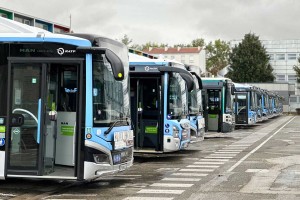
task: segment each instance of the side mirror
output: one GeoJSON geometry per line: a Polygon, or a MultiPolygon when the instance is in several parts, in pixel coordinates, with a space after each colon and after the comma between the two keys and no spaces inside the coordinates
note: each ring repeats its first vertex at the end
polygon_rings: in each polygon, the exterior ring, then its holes
{"type": "Polygon", "coordinates": [[[231,90],[231,95],[234,95],[235,93],[235,87],[236,86],[232,85],[231,90]]]}
{"type": "Polygon", "coordinates": [[[109,49],[107,49],[105,53],[105,55],[109,63],[111,64],[113,73],[115,79],[121,81],[124,79],[124,66],[121,59],[112,51],[109,49]]]}

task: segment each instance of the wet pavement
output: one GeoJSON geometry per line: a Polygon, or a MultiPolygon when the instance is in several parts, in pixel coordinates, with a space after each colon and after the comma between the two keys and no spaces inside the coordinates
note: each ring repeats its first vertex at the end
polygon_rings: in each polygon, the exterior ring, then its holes
{"type": "Polygon", "coordinates": [[[130,169],[117,174],[104,177],[92,182],[74,182],[64,181],[9,179],[11,180],[0,181],[0,199],[98,199],[135,200],[139,199],[172,200],[186,199],[193,200],[227,200],[241,199],[245,200],[256,199],[272,199],[285,200],[300,199],[300,116],[288,116],[284,115],[250,127],[244,127],[227,134],[208,132],[204,141],[190,144],[188,149],[180,152],[156,155],[149,155],[135,156],[135,163],[130,169]]]}

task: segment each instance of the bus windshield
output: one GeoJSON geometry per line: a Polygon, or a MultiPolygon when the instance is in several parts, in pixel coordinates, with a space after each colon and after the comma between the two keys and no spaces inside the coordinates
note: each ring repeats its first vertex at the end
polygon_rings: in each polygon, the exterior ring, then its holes
{"type": "MultiPolygon", "coordinates": [[[[111,66],[106,59],[104,55],[93,55],[93,114],[94,126],[109,126],[110,124],[120,120],[122,120],[129,116],[129,103],[128,98],[126,98],[128,94],[128,90],[124,90],[124,88],[127,88],[128,80],[124,78],[124,81],[116,81],[113,75],[111,66]]],[[[123,125],[125,124],[119,123],[117,125],[123,125]]]]}
{"type": "Polygon", "coordinates": [[[199,110],[197,102],[197,90],[198,84],[196,81],[194,87],[192,91],[188,93],[188,99],[189,113],[192,114],[196,114],[200,111],[199,110]]]}
{"type": "Polygon", "coordinates": [[[170,77],[169,83],[168,88],[169,86],[168,101],[168,113],[171,114],[172,118],[173,119],[177,119],[181,117],[183,109],[182,106],[182,100],[181,87],[179,82],[176,76],[181,76],[178,74],[174,73],[174,76],[170,77]]]}
{"type": "Polygon", "coordinates": [[[226,105],[225,109],[225,113],[231,113],[232,111],[233,106],[232,101],[233,98],[231,94],[231,89],[232,85],[228,83],[226,84],[225,93],[225,105],[226,105]]]}

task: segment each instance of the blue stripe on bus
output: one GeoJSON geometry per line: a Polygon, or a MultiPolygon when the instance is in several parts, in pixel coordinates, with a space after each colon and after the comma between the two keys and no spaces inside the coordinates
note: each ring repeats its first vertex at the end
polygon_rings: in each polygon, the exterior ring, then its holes
{"type": "Polygon", "coordinates": [[[40,37],[42,38],[35,37],[37,38],[29,37],[2,37],[1,36],[0,41],[9,42],[13,42],[17,41],[18,42],[52,42],[66,44],[74,45],[79,46],[91,46],[91,42],[90,41],[79,38],[78,39],[74,38],[75,39],[61,38],[49,38],[45,37],[45,38],[40,37]]]}
{"type": "Polygon", "coordinates": [[[38,101],[38,120],[37,135],[37,142],[39,145],[40,141],[40,136],[41,122],[42,124],[41,119],[41,97],[38,101]]]}
{"type": "Polygon", "coordinates": [[[92,56],[91,54],[87,54],[86,57],[86,115],[85,117],[86,127],[93,127],[93,99],[92,86],[93,88],[92,81],[93,80],[92,73],[92,56]]]}

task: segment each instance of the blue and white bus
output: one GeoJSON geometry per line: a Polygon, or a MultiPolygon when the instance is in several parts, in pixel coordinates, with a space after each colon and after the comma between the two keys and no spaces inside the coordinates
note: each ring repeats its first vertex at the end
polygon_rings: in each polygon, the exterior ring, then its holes
{"type": "Polygon", "coordinates": [[[82,35],[74,36],[54,34],[9,20],[0,17],[0,89],[1,93],[0,106],[0,179],[11,178],[15,177],[49,179],[92,180],[104,174],[117,172],[130,167],[133,163],[133,133],[129,118],[130,116],[128,77],[129,65],[127,48],[123,44],[107,38],[89,35],[82,35]]]}
{"type": "Polygon", "coordinates": [[[192,91],[188,92],[188,100],[189,114],[189,118],[191,126],[191,140],[194,141],[199,141],[204,140],[205,134],[205,122],[203,114],[202,93],[202,89],[203,89],[201,77],[200,78],[201,71],[198,66],[190,65],[185,65],[186,69],[191,73],[194,79],[194,87],[192,91]]]}
{"type": "Polygon", "coordinates": [[[134,128],[134,151],[137,153],[161,153],[178,151],[187,147],[190,142],[190,123],[187,118],[188,114],[188,109],[187,92],[193,89],[193,76],[186,70],[182,64],[158,59],[152,59],[129,53],[130,67],[130,84],[131,108],[132,120],[134,128]]]}
{"type": "Polygon", "coordinates": [[[256,99],[256,88],[250,85],[246,84],[234,83],[235,93],[235,100],[234,98],[235,106],[235,121],[236,125],[252,125],[256,123],[257,121],[257,113],[258,107],[256,99]]]}
{"type": "Polygon", "coordinates": [[[262,113],[262,117],[263,121],[269,119],[271,116],[270,112],[269,95],[267,90],[263,89],[261,91],[261,101],[262,113]]]}
{"type": "Polygon", "coordinates": [[[205,98],[204,115],[205,117],[206,131],[211,131],[222,132],[224,133],[233,131],[235,127],[235,120],[234,109],[233,105],[234,93],[234,86],[231,79],[225,78],[202,78],[203,90],[205,98]]]}

